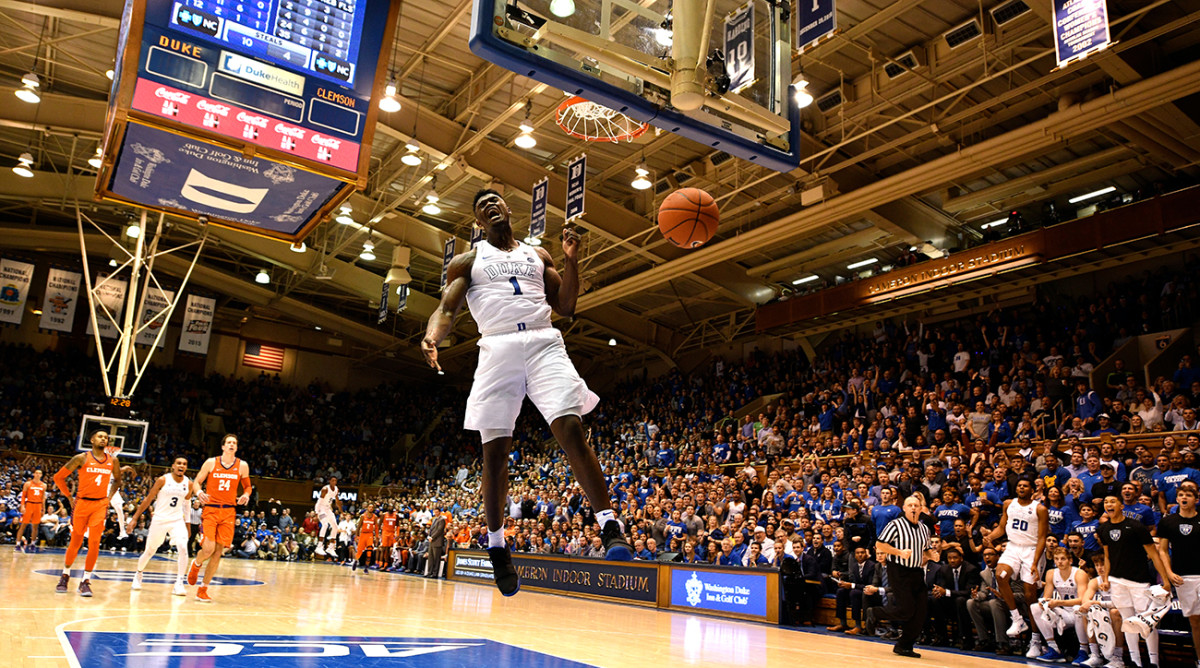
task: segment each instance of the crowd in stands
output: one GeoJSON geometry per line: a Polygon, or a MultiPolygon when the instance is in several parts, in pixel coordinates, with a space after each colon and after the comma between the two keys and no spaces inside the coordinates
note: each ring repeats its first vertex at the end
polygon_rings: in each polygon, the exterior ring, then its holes
{"type": "MultiPolygon", "coordinates": [[[[1200,482],[1196,458],[1200,448],[1200,354],[1185,354],[1172,374],[1150,379],[1121,366],[1097,380],[1091,370],[1133,336],[1196,323],[1200,289],[1194,260],[1182,270],[1166,268],[1115,284],[1086,300],[1045,290],[1031,303],[933,324],[912,319],[880,322],[869,332],[844,332],[822,346],[815,361],[796,351],[750,354],[743,360],[714,360],[701,370],[622,382],[585,421],[638,559],[655,559],[668,552],[687,562],[781,569],[794,584],[785,590],[785,617],[791,623],[811,623],[821,596],[836,598],[840,629],[859,633],[862,608],[888,591],[874,553],[875,538],[906,497],[920,493],[947,567],[964,562],[986,574],[999,552],[983,540],[1021,479],[1031,480],[1051,519],[1051,540],[1084,561],[1096,549],[1097,498],[1118,489],[1129,513],[1152,527],[1173,508],[1175,490],[1186,480],[1200,482]],[[778,394],[742,420],[731,417],[744,405],[778,394]]],[[[249,382],[158,370],[143,397],[157,434],[148,458],[157,464],[176,452],[188,452],[194,468],[202,461],[187,437],[196,411],[223,415],[226,430],[238,432],[255,475],[386,483],[376,502],[396,513],[396,546],[376,559],[386,569],[425,573],[430,516],[448,514],[450,542],[477,548],[487,545],[478,491],[478,439],[460,428],[463,397],[451,389],[387,386],[355,393],[330,393],[315,387],[289,389],[266,377],[249,382]],[[383,463],[400,433],[422,433],[431,418],[440,420],[427,444],[408,461],[383,463]]],[[[515,433],[505,533],[513,550],[600,558],[604,555],[593,511],[539,418],[525,412],[515,433]]],[[[0,446],[54,453],[70,453],[78,407],[99,397],[92,361],[57,353],[12,350],[1,351],[16,362],[0,373],[0,446]]],[[[296,560],[317,559],[316,518],[260,503],[238,525],[233,552],[249,558],[296,560]]],[[[927,641],[1006,653],[1023,651],[990,630],[985,595],[972,610],[937,605],[927,641]]],[[[355,508],[346,508],[332,560],[349,561],[355,508]]],[[[130,504],[149,484],[140,476],[131,483],[130,504]]],[[[930,582],[948,591],[940,565],[930,582]]]]}

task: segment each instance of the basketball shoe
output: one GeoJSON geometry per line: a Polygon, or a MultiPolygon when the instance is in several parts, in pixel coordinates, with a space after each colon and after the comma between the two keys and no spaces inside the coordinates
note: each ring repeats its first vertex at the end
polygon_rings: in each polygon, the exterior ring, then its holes
{"type": "Polygon", "coordinates": [[[197,590],[195,596],[196,600],[203,602],[210,603],[214,600],[208,595],[207,586],[200,586],[197,590]]]}
{"type": "Polygon", "coordinates": [[[187,585],[195,585],[198,580],[201,566],[194,560],[192,560],[187,574],[187,585]]]}
{"type": "Polygon", "coordinates": [[[492,547],[487,549],[493,566],[494,580],[501,593],[506,597],[515,595],[520,590],[520,578],[512,562],[511,554],[506,547],[492,547]]]}
{"type": "Polygon", "coordinates": [[[142,584],[143,574],[140,572],[136,572],[131,586],[131,590],[138,591],[142,589],[142,584]]]}
{"type": "Polygon", "coordinates": [[[605,548],[605,559],[611,561],[633,561],[633,549],[623,535],[623,530],[618,520],[609,520],[602,529],[601,535],[603,544],[605,548]]]}

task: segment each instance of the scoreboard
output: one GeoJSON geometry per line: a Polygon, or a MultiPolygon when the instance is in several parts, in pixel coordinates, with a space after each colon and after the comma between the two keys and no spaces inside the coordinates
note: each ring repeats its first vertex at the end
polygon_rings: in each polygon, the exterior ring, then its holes
{"type": "Polygon", "coordinates": [[[373,102],[381,91],[389,44],[395,33],[396,6],[388,0],[127,0],[106,126],[104,160],[96,186],[99,197],[292,241],[300,239],[365,182],[377,107],[373,102]]]}

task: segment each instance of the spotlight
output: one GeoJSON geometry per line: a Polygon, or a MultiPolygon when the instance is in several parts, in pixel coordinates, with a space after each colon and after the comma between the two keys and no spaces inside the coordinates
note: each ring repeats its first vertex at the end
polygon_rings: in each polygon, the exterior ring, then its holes
{"type": "Polygon", "coordinates": [[[23,86],[15,91],[15,95],[24,102],[35,104],[40,102],[40,95],[37,90],[40,86],[40,80],[36,73],[30,72],[24,75],[21,80],[23,86]]]}
{"type": "Polygon", "coordinates": [[[549,7],[551,13],[558,17],[563,18],[573,15],[575,11],[575,4],[573,0],[551,0],[549,7]]]}
{"type": "Polygon", "coordinates": [[[809,84],[808,80],[801,74],[797,78],[793,83],[793,89],[794,101],[798,108],[804,108],[812,104],[814,98],[807,88],[809,84]]]}
{"type": "Polygon", "coordinates": [[[514,141],[514,145],[523,149],[530,149],[536,146],[537,142],[533,136],[527,132],[523,131],[514,141]]]}
{"type": "Polygon", "coordinates": [[[111,68],[110,68],[105,71],[105,75],[110,81],[114,79],[115,74],[113,69],[111,68]]]}
{"type": "Polygon", "coordinates": [[[102,153],[102,147],[98,146],[95,155],[88,159],[87,163],[95,169],[99,169],[103,166],[102,153]]]}
{"type": "Polygon", "coordinates": [[[396,96],[397,92],[397,87],[394,79],[390,79],[385,88],[385,96],[379,102],[379,108],[383,111],[388,113],[399,111],[402,106],[396,96]]]}
{"type": "Polygon", "coordinates": [[[110,267],[117,267],[118,265],[116,259],[110,259],[109,264],[110,267]]]}
{"type": "Polygon", "coordinates": [[[362,251],[360,253],[359,258],[365,261],[373,261],[377,258],[373,251],[374,245],[372,241],[368,240],[364,242],[362,251]]]}
{"type": "Polygon", "coordinates": [[[423,206],[421,210],[425,213],[431,215],[436,215],[441,213],[441,209],[434,201],[430,201],[423,206]]]}
{"type": "Polygon", "coordinates": [[[659,27],[651,29],[655,40],[658,45],[669,49],[673,43],[673,17],[669,12],[666,17],[659,27]]]}
{"type": "Polygon", "coordinates": [[[407,143],[406,148],[408,152],[400,159],[402,163],[409,166],[419,166],[422,162],[422,158],[418,153],[419,149],[419,145],[415,140],[407,143]]]}
{"type": "Polygon", "coordinates": [[[638,190],[644,190],[649,188],[654,184],[648,179],[649,171],[643,162],[638,165],[635,170],[635,179],[631,182],[631,186],[638,190]]]}
{"type": "Polygon", "coordinates": [[[618,344],[615,338],[610,338],[608,341],[608,345],[612,347],[614,347],[618,344]]]}
{"type": "Polygon", "coordinates": [[[336,222],[345,225],[353,225],[355,221],[353,219],[350,215],[352,211],[351,207],[347,205],[343,205],[340,209],[339,215],[335,218],[336,222]]]}
{"type": "Polygon", "coordinates": [[[259,284],[268,284],[270,281],[270,276],[265,269],[260,269],[255,278],[255,282],[259,284]]]}
{"type": "Polygon", "coordinates": [[[137,239],[141,234],[141,230],[139,225],[132,223],[130,223],[127,227],[125,232],[126,236],[132,239],[137,239]]]}
{"type": "Polygon", "coordinates": [[[539,237],[527,236],[523,241],[528,245],[536,247],[542,245],[542,241],[539,237]]]}
{"type": "Polygon", "coordinates": [[[19,156],[18,163],[12,169],[13,172],[19,176],[26,178],[30,178],[34,176],[32,169],[33,161],[32,155],[28,152],[24,152],[19,156]]]}
{"type": "Polygon", "coordinates": [[[290,248],[292,252],[299,253],[305,253],[307,249],[304,241],[298,241],[291,244],[290,248]]]}

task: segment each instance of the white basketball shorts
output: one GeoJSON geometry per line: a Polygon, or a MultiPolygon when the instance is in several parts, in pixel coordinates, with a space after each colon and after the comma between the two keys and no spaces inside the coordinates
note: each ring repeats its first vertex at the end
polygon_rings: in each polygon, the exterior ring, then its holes
{"type": "Polygon", "coordinates": [[[1151,585],[1119,578],[1110,577],[1109,581],[1113,604],[1120,612],[1123,619],[1145,612],[1150,605],[1149,589],[1151,585]]]}
{"type": "Polygon", "coordinates": [[[1039,567],[1035,562],[1036,547],[1032,546],[1015,545],[1009,541],[1000,557],[998,563],[1009,566],[1012,570],[1015,579],[1032,584],[1038,584],[1040,579],[1039,567]]]}
{"type": "Polygon", "coordinates": [[[499,430],[512,430],[526,394],[548,423],[567,414],[583,415],[591,411],[599,402],[598,396],[589,390],[567,354],[561,333],[553,327],[484,336],[479,340],[480,355],[466,409],[464,427],[470,430],[494,429],[499,430]]]}
{"type": "Polygon", "coordinates": [[[1187,617],[1200,615],[1200,575],[1182,576],[1184,583],[1175,587],[1176,597],[1179,603],[1182,614],[1187,617]]]}

